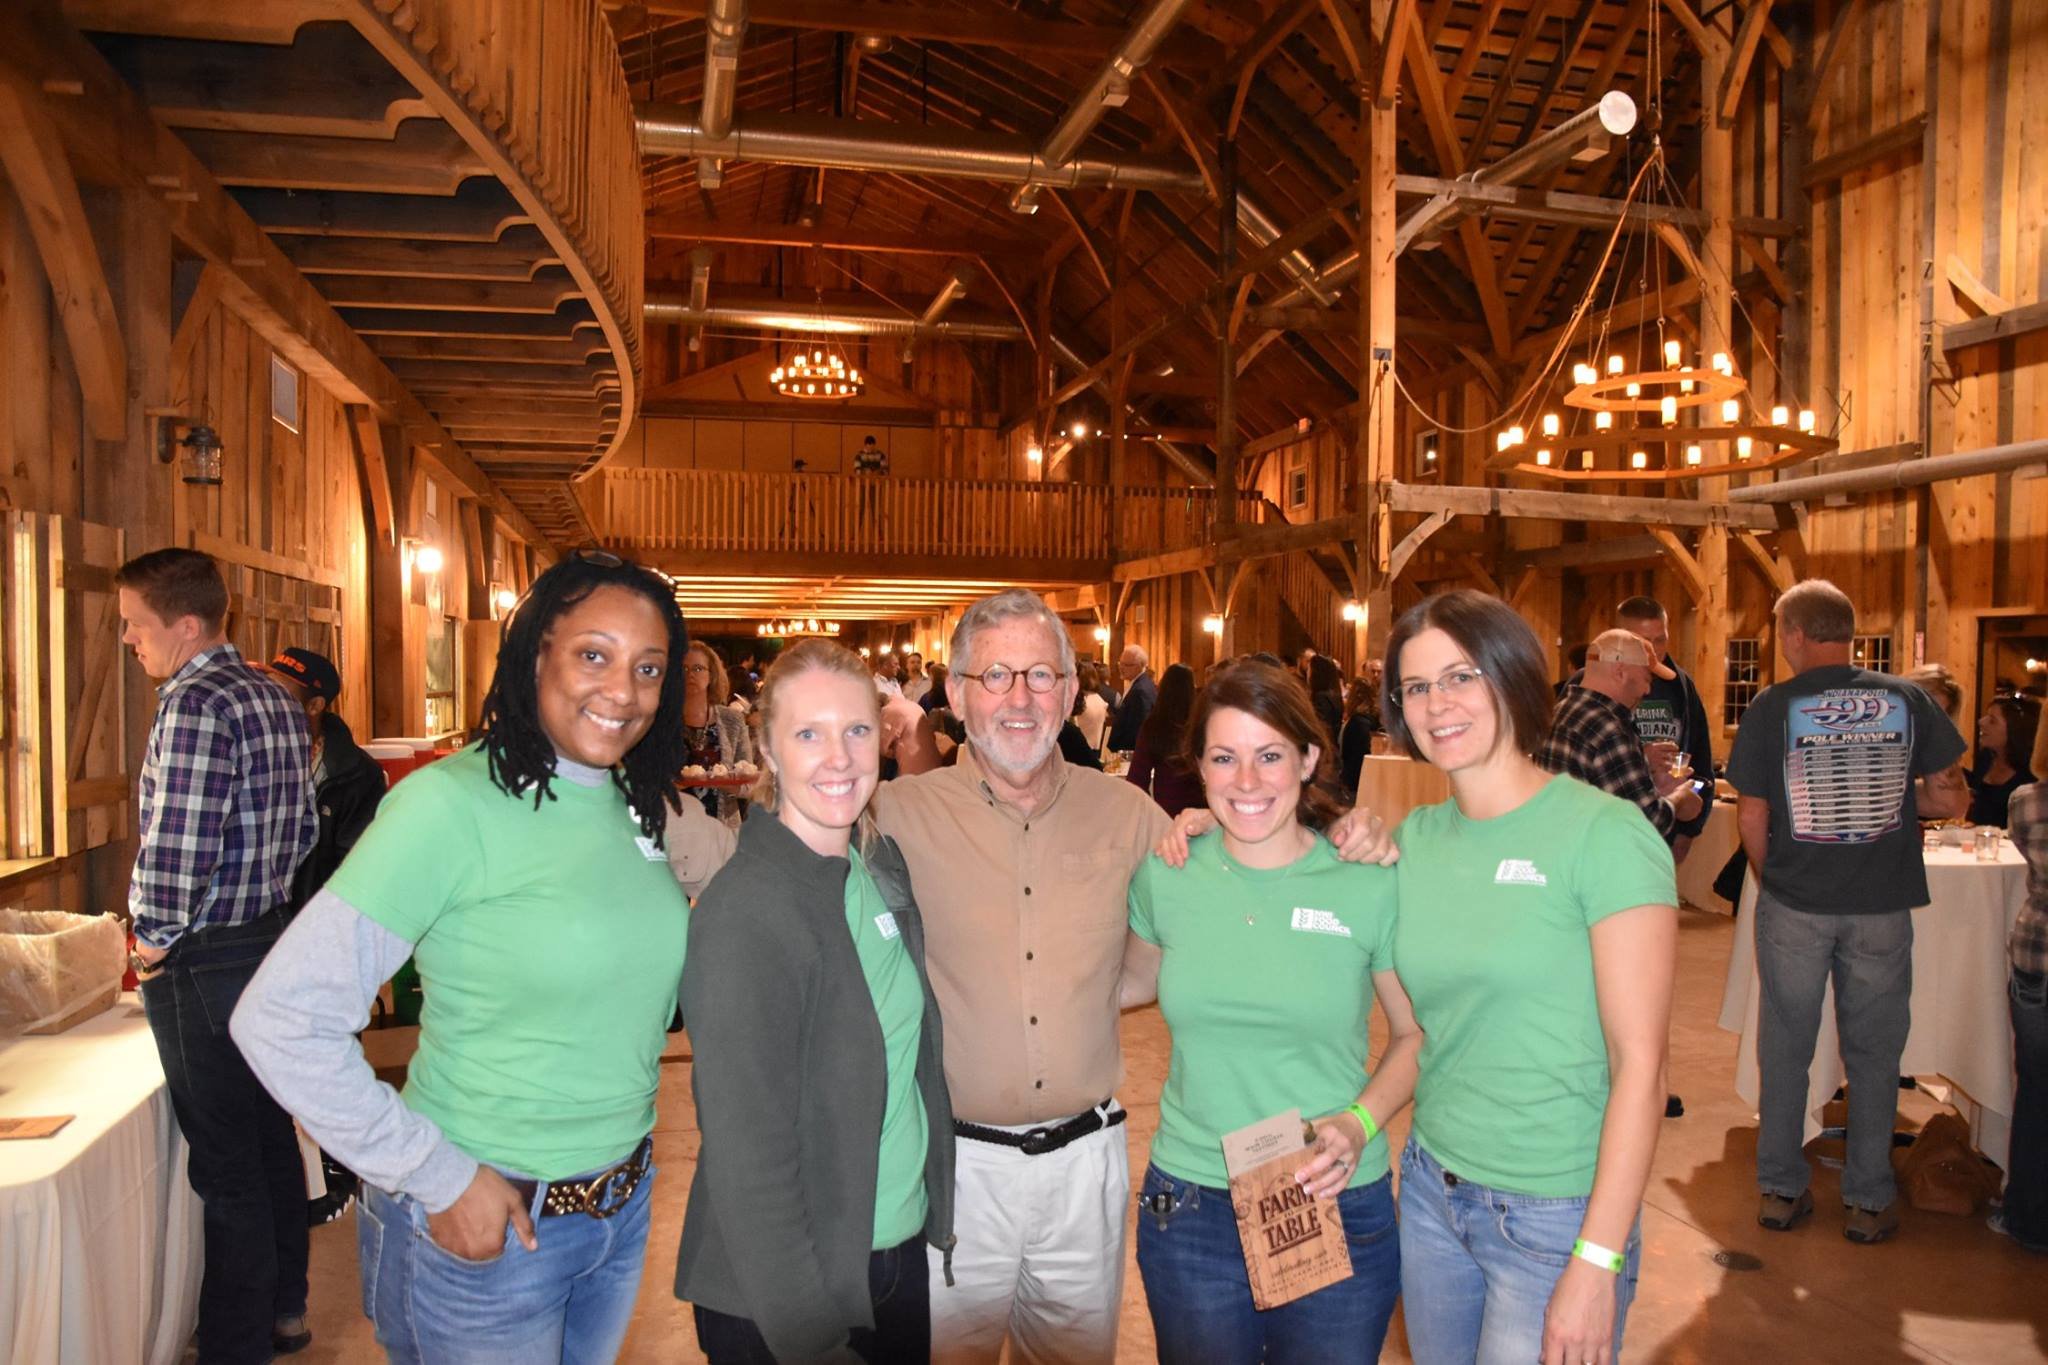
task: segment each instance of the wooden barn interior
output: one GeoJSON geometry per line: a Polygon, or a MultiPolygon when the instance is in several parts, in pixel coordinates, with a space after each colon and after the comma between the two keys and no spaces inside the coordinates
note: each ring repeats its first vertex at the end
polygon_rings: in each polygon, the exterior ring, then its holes
{"type": "MultiPolygon", "coordinates": [[[[1999,688],[2041,693],[2048,643],[2048,4],[2018,0],[14,0],[0,9],[0,905],[119,913],[135,856],[135,779],[156,695],[119,640],[111,570],[144,549],[189,545],[218,558],[232,588],[231,637],[252,660],[301,644],[338,661],[341,713],[359,736],[446,737],[474,724],[509,606],[558,557],[598,546],[672,573],[693,634],[765,660],[776,627],[836,622],[847,644],[940,657],[965,604],[1011,583],[1043,592],[1088,660],[1143,646],[1155,666],[1314,648],[1359,675],[1405,607],[1453,586],[1499,595],[1536,627],[1556,676],[1629,595],[1657,597],[1726,752],[1748,700],[1785,671],[1771,634],[1773,598],[1799,578],[1829,578],[1857,604],[1856,659],[1889,673],[1940,662],[1961,682],[1965,731],[1999,688]],[[799,359],[852,374],[847,397],[777,392],[799,359]],[[869,435],[888,453],[886,477],[852,470],[869,435]]],[[[1713,1026],[1732,925],[1723,902],[1687,920],[1673,1072],[1693,1114],[1658,1154],[1659,1241],[1630,1332],[1641,1360],[2048,1360],[2041,1268],[1973,1220],[1924,1217],[1873,1259],[1757,1241],[1731,1035],[1713,1026]]],[[[666,1193],[626,1359],[696,1359],[688,1314],[667,1287],[686,1174],[666,1193]]],[[[353,1238],[315,1231],[316,1360],[375,1358],[355,1303],[353,1238]]],[[[1155,1094],[1167,1053],[1156,1015],[1129,1049],[1134,1111],[1155,1094]]],[[[687,1066],[664,1073],[662,1128],[689,1169],[687,1066]]],[[[1126,1285],[1125,1359],[1151,1358],[1136,1273],[1126,1285]]]]}

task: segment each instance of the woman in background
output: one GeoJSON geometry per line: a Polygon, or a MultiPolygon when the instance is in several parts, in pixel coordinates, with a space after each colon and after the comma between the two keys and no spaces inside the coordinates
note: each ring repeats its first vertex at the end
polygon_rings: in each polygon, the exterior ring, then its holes
{"type": "Polygon", "coordinates": [[[2008,801],[2016,788],[2035,781],[2039,771],[2029,766],[2040,719],[2040,704],[2027,696],[2000,696],[1993,699],[1977,724],[1978,764],[1970,780],[1972,799],[1966,818],[1974,825],[2006,826],[2008,801]]]}
{"type": "Polygon", "coordinates": [[[1365,758],[1371,751],[1372,736],[1382,730],[1379,702],[1380,688],[1365,674],[1354,679],[1347,699],[1344,722],[1340,736],[1340,778],[1344,790],[1355,799],[1365,758]]]}
{"type": "Polygon", "coordinates": [[[1073,720],[1086,743],[1099,755],[1110,719],[1110,705],[1103,695],[1103,671],[1099,664],[1083,661],[1077,668],[1077,689],[1073,720]]]}
{"type": "Polygon", "coordinates": [[[1326,737],[1324,753],[1337,754],[1345,717],[1345,700],[1341,673],[1335,661],[1325,655],[1316,654],[1309,657],[1307,686],[1316,715],[1323,725],[1326,737]]]}
{"type": "MultiPolygon", "coordinates": [[[[689,645],[684,669],[686,686],[682,719],[682,732],[687,754],[683,763],[703,767],[708,772],[721,763],[730,768],[755,756],[748,721],[740,711],[725,703],[732,694],[723,660],[709,645],[693,640],[689,645]]],[[[708,813],[735,827],[739,818],[739,796],[731,789],[703,788],[690,793],[703,803],[708,813]]]]}
{"type": "Polygon", "coordinates": [[[1183,758],[1187,725],[1196,692],[1194,673],[1185,663],[1168,664],[1159,677],[1156,699],[1140,730],[1126,779],[1148,792],[1170,817],[1204,802],[1200,778],[1183,758]]]}

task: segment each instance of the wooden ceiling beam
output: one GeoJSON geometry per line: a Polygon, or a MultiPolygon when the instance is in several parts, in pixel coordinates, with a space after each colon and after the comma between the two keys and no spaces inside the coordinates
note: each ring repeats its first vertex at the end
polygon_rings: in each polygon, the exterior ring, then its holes
{"type": "MultiPolygon", "coordinates": [[[[1114,54],[1126,36],[1127,29],[1062,21],[1035,19],[1000,10],[966,10],[905,0],[749,0],[748,15],[751,25],[886,36],[972,47],[998,47],[1012,52],[1099,62],[1114,54]]],[[[1225,56],[1219,44],[1195,31],[1178,30],[1166,36],[1151,60],[1196,70],[1213,69],[1225,56]]],[[[708,8],[707,0],[631,0],[631,7],[650,15],[668,18],[703,18],[708,8]]],[[[627,0],[605,0],[606,9],[623,8],[627,0]]]]}
{"type": "Polygon", "coordinates": [[[222,185],[356,193],[452,196],[466,178],[488,173],[488,168],[455,129],[436,119],[407,119],[389,140],[186,129],[180,136],[222,185]]]}
{"type": "Polygon", "coordinates": [[[561,308],[553,316],[478,312],[435,312],[390,308],[341,309],[342,317],[358,334],[367,337],[402,336],[592,341],[603,345],[594,320],[588,316],[588,304],[581,301],[561,308]]]}
{"type": "Polygon", "coordinates": [[[384,275],[324,275],[315,284],[332,305],[338,308],[364,308],[442,312],[499,312],[553,317],[566,301],[581,298],[581,292],[560,267],[551,265],[531,281],[497,282],[468,279],[413,279],[384,275]]]}
{"type": "Polygon", "coordinates": [[[243,0],[199,6],[167,3],[163,0],[61,0],[62,16],[78,30],[187,38],[206,41],[290,45],[302,26],[334,18],[332,0],[243,0]]]}
{"type": "Polygon", "coordinates": [[[476,337],[408,336],[379,336],[372,343],[378,355],[387,361],[402,359],[472,360],[531,365],[558,364],[582,364],[592,356],[610,354],[594,331],[587,338],[556,341],[476,337]]]}
{"type": "Polygon", "coordinates": [[[732,244],[940,256],[1037,254],[1043,245],[1033,238],[996,230],[956,235],[883,232],[852,225],[810,227],[784,223],[706,221],[673,213],[651,213],[646,217],[647,235],[651,239],[693,244],[732,244]]]}
{"type": "Polygon", "coordinates": [[[347,23],[311,23],[288,45],[117,35],[102,37],[99,49],[166,127],[389,140],[403,119],[432,116],[427,105],[347,23]]]}
{"type": "Polygon", "coordinates": [[[1769,532],[1777,529],[1776,515],[1769,506],[1676,498],[1568,493],[1539,489],[1422,485],[1393,482],[1384,486],[1383,498],[1393,512],[1432,513],[1449,509],[1453,514],[1662,526],[1720,526],[1769,532]]]}
{"type": "Polygon", "coordinates": [[[539,267],[560,264],[553,250],[537,230],[529,226],[510,229],[496,242],[447,242],[378,238],[282,237],[277,243],[302,274],[310,275],[346,275],[529,283],[539,267]]]}
{"type": "Polygon", "coordinates": [[[495,241],[510,226],[532,223],[532,219],[496,179],[480,175],[461,184],[451,196],[306,192],[253,187],[234,190],[233,197],[247,214],[272,235],[353,236],[415,240],[495,241]]]}

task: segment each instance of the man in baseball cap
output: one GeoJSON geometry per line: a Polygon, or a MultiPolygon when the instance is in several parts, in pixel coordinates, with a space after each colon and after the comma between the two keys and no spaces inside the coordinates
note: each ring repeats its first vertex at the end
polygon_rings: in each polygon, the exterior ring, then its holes
{"type": "Polygon", "coordinates": [[[291,647],[280,650],[266,666],[306,712],[312,738],[313,774],[319,818],[319,837],[296,871],[291,906],[300,907],[325,883],[369,824],[387,787],[382,768],[355,743],[349,727],[332,709],[341,692],[341,678],[335,663],[312,649],[291,647]]]}
{"type": "Polygon", "coordinates": [[[1535,758],[1545,768],[1577,778],[1637,805],[1669,844],[1679,823],[1698,814],[1703,805],[1699,793],[1668,770],[1654,772],[1634,724],[1633,709],[1650,688],[1652,676],[1670,679],[1673,674],[1644,637],[1618,627],[1599,634],[1589,646],[1585,671],[1568,689],[1554,711],[1551,734],[1535,758]]]}

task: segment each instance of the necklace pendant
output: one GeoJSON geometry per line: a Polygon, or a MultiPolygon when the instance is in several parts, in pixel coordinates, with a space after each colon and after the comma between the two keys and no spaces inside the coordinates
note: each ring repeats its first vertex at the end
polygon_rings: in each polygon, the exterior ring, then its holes
{"type": "Polygon", "coordinates": [[[1255,917],[1247,913],[1246,920],[1247,925],[1250,926],[1255,924],[1255,917]]]}

